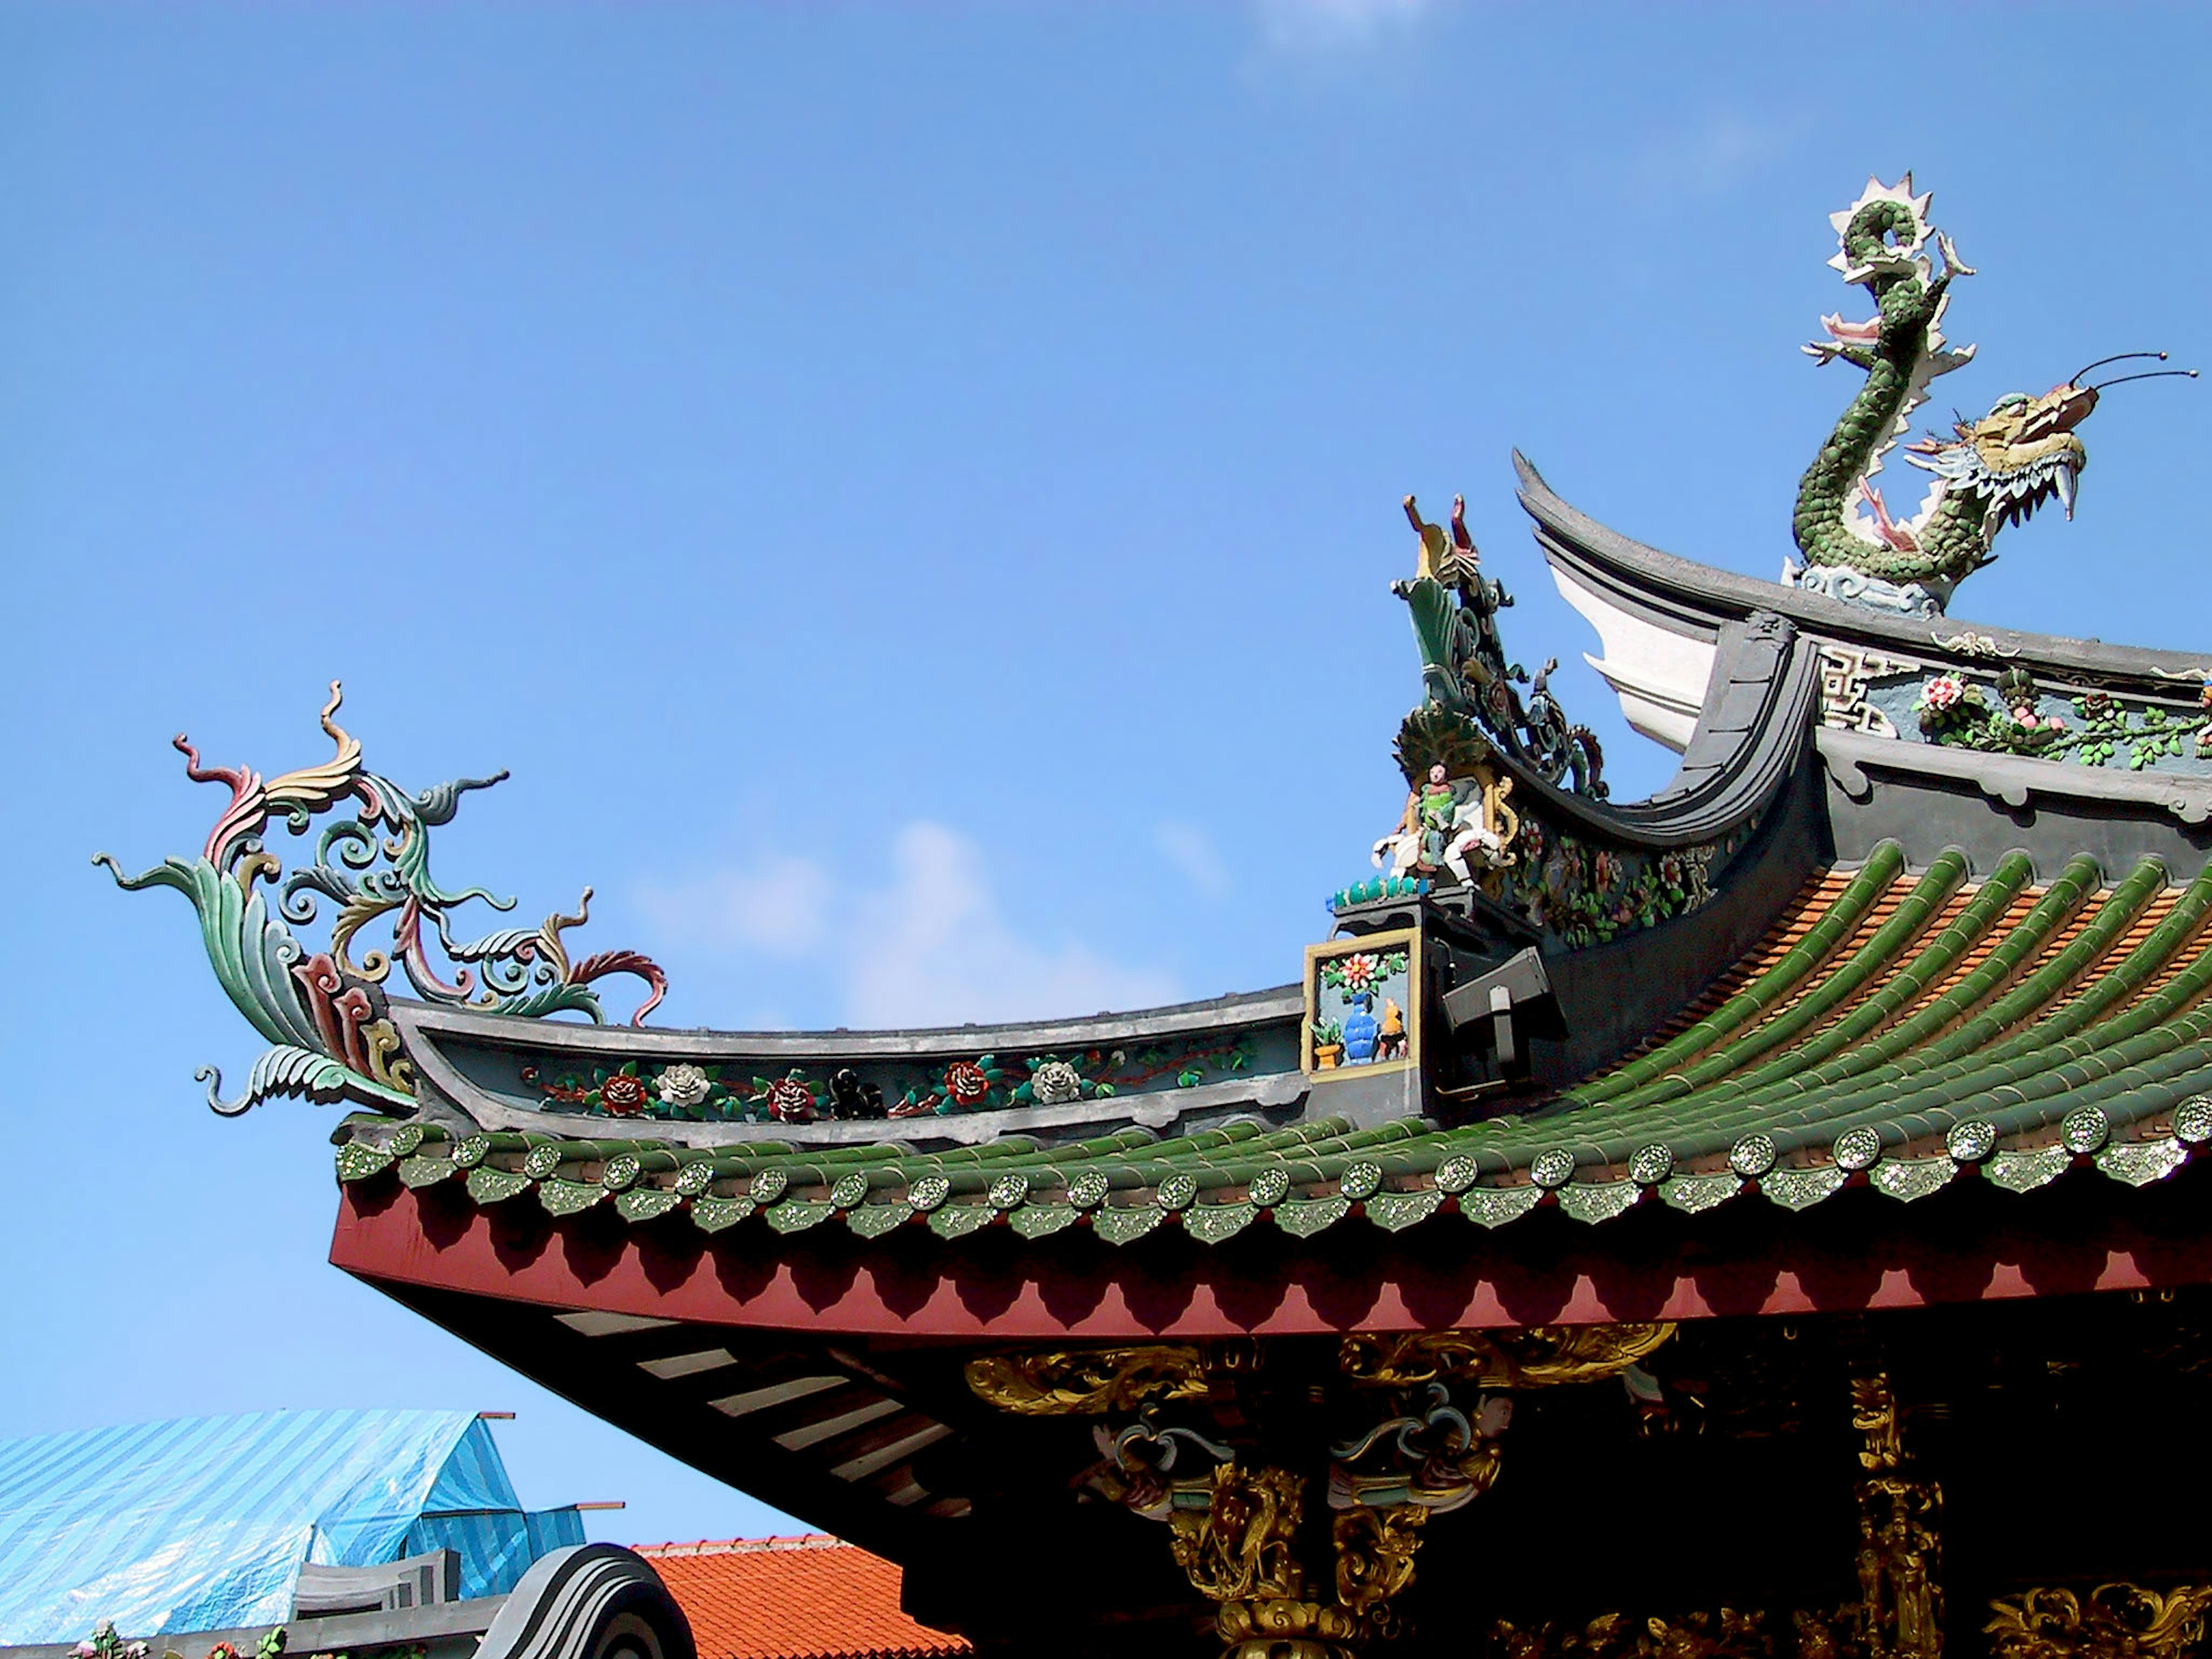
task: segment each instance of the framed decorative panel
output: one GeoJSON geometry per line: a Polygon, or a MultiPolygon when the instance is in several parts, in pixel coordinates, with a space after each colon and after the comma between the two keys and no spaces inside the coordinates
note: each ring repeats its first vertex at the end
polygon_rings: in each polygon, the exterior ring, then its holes
{"type": "Polygon", "coordinates": [[[1302,1065],[1307,1075],[1317,1082],[1405,1069],[1419,1064],[1422,1000],[1421,937],[1419,930],[1409,927],[1308,946],[1305,956],[1302,1065]]]}

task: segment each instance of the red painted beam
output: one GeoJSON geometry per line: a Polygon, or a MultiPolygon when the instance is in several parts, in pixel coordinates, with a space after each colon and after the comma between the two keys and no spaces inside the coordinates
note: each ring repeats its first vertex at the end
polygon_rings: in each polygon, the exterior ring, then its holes
{"type": "Polygon", "coordinates": [[[1393,1237],[1354,1219],[1306,1242],[1287,1238],[1263,1223],[1222,1245],[1205,1246],[1171,1232],[1119,1248],[1073,1231],[1030,1244],[1002,1226],[949,1243],[916,1226],[864,1242],[834,1223],[784,1236],[750,1222],[709,1239],[679,1216],[635,1229],[605,1210],[555,1221],[526,1196],[483,1212],[449,1188],[409,1191],[392,1179],[343,1188],[331,1261],[356,1276],[542,1304],[750,1328],[940,1340],[1189,1338],[1839,1312],[2212,1282],[2211,1180],[2193,1167],[2142,1191],[2080,1171],[2034,1194],[2012,1195],[1969,1179],[1909,1207],[1869,1189],[1850,1191],[1795,1216],[1753,1196],[1694,1218],[1653,1204],[1593,1227],[1546,1211],[1491,1233],[1449,1215],[1393,1237]]]}

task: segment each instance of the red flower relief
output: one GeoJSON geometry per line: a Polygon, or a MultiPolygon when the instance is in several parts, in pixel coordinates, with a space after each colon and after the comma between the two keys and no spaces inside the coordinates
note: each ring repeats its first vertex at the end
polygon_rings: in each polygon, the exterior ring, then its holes
{"type": "Polygon", "coordinates": [[[989,1091],[990,1079],[981,1068],[970,1061],[954,1062],[945,1073],[945,1086],[953,1103],[963,1109],[971,1109],[981,1103],[989,1091]]]}
{"type": "Polygon", "coordinates": [[[625,1073],[617,1073],[609,1076],[601,1083],[599,1090],[601,1106],[611,1115],[624,1116],[637,1115],[642,1111],[647,1103],[647,1091],[644,1083],[636,1076],[625,1073]]]}
{"type": "Polygon", "coordinates": [[[815,1101],[812,1093],[804,1083],[797,1079],[787,1078],[769,1085],[766,1097],[769,1114],[780,1122],[810,1122],[815,1115],[815,1101]]]}

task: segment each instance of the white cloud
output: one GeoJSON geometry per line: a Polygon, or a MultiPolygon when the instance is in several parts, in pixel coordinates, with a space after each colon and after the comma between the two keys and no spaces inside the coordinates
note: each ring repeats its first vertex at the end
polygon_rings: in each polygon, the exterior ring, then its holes
{"type": "Polygon", "coordinates": [[[878,873],[838,883],[823,866],[797,855],[776,855],[740,872],[720,873],[678,886],[647,889],[642,907],[680,938],[732,949],[752,948],[817,963],[837,990],[842,1022],[862,1028],[983,1023],[1138,1008],[1173,1000],[1179,993],[1173,978],[1160,971],[1115,964],[1076,942],[1045,943],[1023,933],[1004,914],[981,849],[973,841],[933,821],[914,821],[896,831],[878,873]]]}
{"type": "Polygon", "coordinates": [[[1390,33],[1407,28],[1435,9],[1435,0],[1253,0],[1261,46],[1267,52],[1297,57],[1322,56],[1368,48],[1390,33]]]}
{"type": "Polygon", "coordinates": [[[715,872],[692,882],[673,885],[647,884],[640,895],[641,908],[673,937],[703,944],[747,947],[783,956],[804,955],[817,949],[824,940],[836,889],[828,871],[813,860],[794,854],[767,856],[749,871],[715,872]]]}
{"type": "Polygon", "coordinates": [[[1172,979],[1156,971],[1118,966],[1073,942],[1049,948],[1021,934],[1005,919],[990,884],[979,848],[942,824],[922,821],[902,828],[890,849],[891,885],[856,896],[853,953],[847,975],[847,1012],[856,1025],[912,1025],[1075,1015],[1158,1004],[1176,994],[1172,979]]]}
{"type": "Polygon", "coordinates": [[[1155,826],[1154,841],[1158,852],[1206,898],[1218,900],[1227,895],[1231,884],[1230,871],[1210,836],[1201,829],[1182,822],[1166,821],[1155,826]]]}

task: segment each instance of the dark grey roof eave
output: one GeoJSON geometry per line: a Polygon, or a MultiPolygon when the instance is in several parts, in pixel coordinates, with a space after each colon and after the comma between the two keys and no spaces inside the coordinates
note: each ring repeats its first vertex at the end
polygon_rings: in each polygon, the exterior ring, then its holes
{"type": "Polygon", "coordinates": [[[402,1030],[487,1046],[629,1059],[849,1059],[967,1058],[1003,1048],[1043,1052],[1213,1031],[1236,1031],[1304,1016],[1303,988],[1293,985],[1150,1009],[1073,1018],[912,1029],[755,1032],[711,1029],[599,1025],[489,1013],[393,998],[391,1011],[402,1030]]]}
{"type": "Polygon", "coordinates": [[[1674,631],[1711,639],[1721,623],[1764,611],[1776,612],[1821,636],[1922,657],[1942,653],[1940,641],[1966,633],[1986,636],[2006,657],[2032,667],[2141,683],[2146,689],[2173,695],[2180,683],[2198,681],[2212,657],[2021,631],[1945,616],[1933,619],[1894,617],[1682,558],[1625,537],[1571,506],[1553,490],[1528,458],[1515,451],[1519,500],[1537,526],[1538,541],[1550,562],[1566,565],[1591,585],[1633,602],[1636,609],[1674,631]]]}

